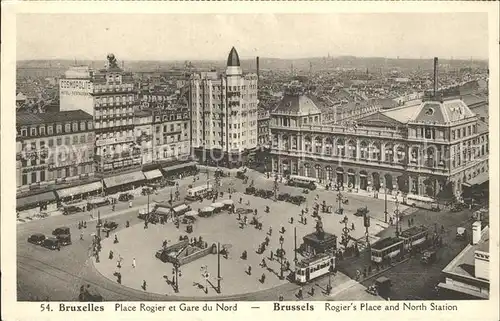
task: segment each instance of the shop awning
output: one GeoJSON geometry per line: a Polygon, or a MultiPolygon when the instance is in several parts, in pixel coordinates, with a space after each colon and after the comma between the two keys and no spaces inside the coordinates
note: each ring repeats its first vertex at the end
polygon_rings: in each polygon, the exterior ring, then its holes
{"type": "Polygon", "coordinates": [[[178,206],[173,209],[175,211],[173,212],[178,212],[184,210],[188,208],[188,206],[184,204],[183,204],[179,206],[178,206]]]}
{"type": "Polygon", "coordinates": [[[211,204],[211,207],[216,208],[220,208],[224,207],[224,204],[220,203],[215,203],[211,204]]]}
{"type": "Polygon", "coordinates": [[[143,173],[147,180],[152,180],[154,179],[163,177],[162,173],[157,169],[155,169],[155,170],[143,172],[143,173]]]}
{"type": "Polygon", "coordinates": [[[487,172],[483,172],[478,175],[470,180],[462,184],[465,185],[463,186],[470,187],[476,185],[481,185],[489,181],[489,176],[487,172]]]}
{"type": "Polygon", "coordinates": [[[193,210],[192,210],[188,212],[184,215],[189,216],[197,216],[198,214],[198,212],[193,210]]]}
{"type": "Polygon", "coordinates": [[[16,201],[16,208],[23,208],[32,205],[37,205],[38,203],[55,201],[56,200],[56,196],[54,192],[50,191],[51,192],[47,192],[20,198],[19,197],[16,201]]]}
{"type": "Polygon", "coordinates": [[[435,202],[435,199],[429,197],[417,195],[408,195],[407,199],[408,198],[410,200],[415,200],[424,202],[428,202],[430,203],[435,202]]]}
{"type": "Polygon", "coordinates": [[[106,178],[103,179],[105,187],[107,188],[114,187],[132,183],[141,181],[145,180],[145,177],[143,173],[139,171],[140,172],[134,172],[120,175],[106,178]]]}
{"type": "Polygon", "coordinates": [[[192,166],[196,166],[197,164],[197,162],[192,161],[194,162],[189,162],[175,165],[163,167],[162,170],[166,172],[172,171],[183,168],[192,166]]]}
{"type": "Polygon", "coordinates": [[[100,181],[77,186],[76,186],[64,189],[57,190],[56,193],[57,194],[59,198],[63,198],[67,197],[74,196],[86,193],[102,190],[103,186],[101,182],[100,181]]]}
{"type": "Polygon", "coordinates": [[[109,200],[108,199],[103,197],[96,197],[98,198],[93,198],[88,200],[88,204],[97,204],[104,203],[109,200]]]}
{"type": "Polygon", "coordinates": [[[171,209],[166,207],[157,207],[156,209],[156,213],[160,215],[167,215],[171,213],[171,209]]]}
{"type": "Polygon", "coordinates": [[[233,200],[224,200],[222,203],[225,205],[233,205],[234,204],[233,200]]]}
{"type": "Polygon", "coordinates": [[[215,209],[214,208],[209,206],[204,208],[203,207],[202,212],[211,212],[215,209]]]}

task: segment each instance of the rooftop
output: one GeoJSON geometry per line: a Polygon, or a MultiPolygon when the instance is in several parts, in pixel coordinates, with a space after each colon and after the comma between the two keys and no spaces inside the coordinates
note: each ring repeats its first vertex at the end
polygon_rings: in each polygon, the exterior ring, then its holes
{"type": "Polygon", "coordinates": [[[465,247],[443,270],[444,273],[453,274],[464,277],[485,282],[489,282],[488,280],[480,279],[476,278],[475,273],[475,252],[478,251],[489,252],[489,228],[487,227],[483,229],[479,243],[474,245],[470,244],[465,247]]]}
{"type": "Polygon", "coordinates": [[[419,234],[428,230],[427,227],[423,226],[415,226],[401,232],[400,237],[405,238],[406,238],[419,234]]]}
{"type": "Polygon", "coordinates": [[[313,100],[306,96],[300,94],[298,95],[286,94],[280,102],[277,107],[272,110],[272,113],[281,113],[292,114],[298,116],[305,116],[309,115],[320,114],[321,110],[317,107],[313,100]]]}
{"type": "Polygon", "coordinates": [[[402,241],[401,239],[394,237],[390,237],[382,239],[381,239],[371,246],[371,248],[376,250],[380,250],[397,243],[402,241]]]}
{"type": "Polygon", "coordinates": [[[66,111],[43,113],[16,113],[16,123],[18,126],[40,124],[49,123],[66,122],[71,121],[92,120],[93,116],[81,110],[74,110],[72,111],[66,111]]]}

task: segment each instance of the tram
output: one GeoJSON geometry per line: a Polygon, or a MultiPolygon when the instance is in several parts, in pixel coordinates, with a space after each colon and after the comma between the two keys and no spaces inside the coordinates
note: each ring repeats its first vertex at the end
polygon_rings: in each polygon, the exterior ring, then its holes
{"type": "Polygon", "coordinates": [[[405,251],[408,251],[414,248],[422,247],[424,242],[428,239],[428,231],[427,227],[423,226],[414,226],[400,233],[399,238],[403,240],[404,246],[405,251]]]}
{"type": "Polygon", "coordinates": [[[297,263],[295,273],[295,282],[299,284],[305,284],[314,279],[328,273],[335,268],[335,256],[330,255],[325,253],[321,253],[305,259],[297,263]]]}
{"type": "Polygon", "coordinates": [[[404,251],[404,242],[402,239],[394,237],[388,237],[378,241],[371,246],[371,259],[373,262],[380,263],[385,260],[395,257],[404,251]]]}
{"type": "Polygon", "coordinates": [[[315,178],[299,176],[295,175],[291,175],[287,183],[290,186],[294,186],[298,187],[307,188],[311,190],[315,190],[317,186],[316,185],[316,180],[315,178]]]}
{"type": "Polygon", "coordinates": [[[415,249],[421,249],[428,238],[428,229],[424,226],[415,226],[411,228],[401,232],[399,237],[390,237],[382,239],[371,246],[371,260],[374,262],[379,263],[386,259],[395,257],[401,253],[415,249]]]}

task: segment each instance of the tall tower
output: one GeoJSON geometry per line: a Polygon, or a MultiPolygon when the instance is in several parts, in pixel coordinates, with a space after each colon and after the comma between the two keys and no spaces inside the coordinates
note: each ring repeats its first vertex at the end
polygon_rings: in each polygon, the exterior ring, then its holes
{"type": "Polygon", "coordinates": [[[196,156],[204,161],[215,163],[212,155],[221,154],[220,158],[216,160],[217,165],[241,166],[247,156],[257,145],[257,89],[258,79],[256,74],[243,74],[238,53],[233,46],[228,55],[225,73],[218,75],[212,73],[196,74],[190,80],[190,107],[192,115],[193,129],[192,141],[196,156]],[[218,150],[214,153],[209,152],[218,150]]]}

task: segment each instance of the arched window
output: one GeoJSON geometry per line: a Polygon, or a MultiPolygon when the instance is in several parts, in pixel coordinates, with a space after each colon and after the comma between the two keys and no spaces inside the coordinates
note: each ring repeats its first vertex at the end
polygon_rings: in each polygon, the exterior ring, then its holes
{"type": "Polygon", "coordinates": [[[285,134],[282,138],[283,146],[285,150],[288,150],[289,148],[289,137],[286,135],[285,134]]]}
{"type": "Polygon", "coordinates": [[[405,163],[406,156],[406,152],[404,147],[402,146],[398,146],[396,150],[396,152],[397,162],[402,164],[405,163]]]}
{"type": "Polygon", "coordinates": [[[394,148],[392,144],[391,145],[390,143],[385,145],[385,161],[387,162],[391,162],[391,164],[394,160],[394,155],[393,148],[394,148]]]}
{"type": "Polygon", "coordinates": [[[337,144],[337,155],[341,157],[345,157],[345,143],[343,139],[338,139],[337,144]]]}
{"type": "Polygon", "coordinates": [[[368,144],[364,141],[362,141],[360,145],[360,158],[363,159],[368,159],[369,157],[368,148],[368,144]]]}
{"type": "Polygon", "coordinates": [[[352,140],[350,140],[348,144],[348,157],[352,158],[356,158],[357,154],[357,149],[356,142],[352,140]]]}
{"type": "Polygon", "coordinates": [[[320,154],[322,153],[322,138],[320,137],[316,137],[315,140],[315,153],[320,154]]]}
{"type": "Polygon", "coordinates": [[[325,153],[326,155],[330,155],[332,154],[332,150],[333,144],[332,139],[329,137],[328,136],[325,140],[325,153]]]}
{"type": "Polygon", "coordinates": [[[307,136],[305,138],[305,151],[308,152],[312,152],[311,139],[311,137],[307,136]]]}

